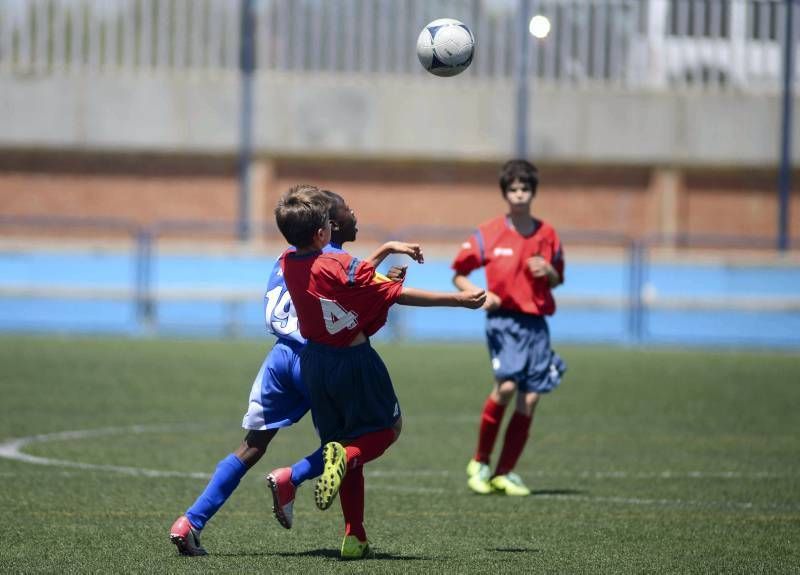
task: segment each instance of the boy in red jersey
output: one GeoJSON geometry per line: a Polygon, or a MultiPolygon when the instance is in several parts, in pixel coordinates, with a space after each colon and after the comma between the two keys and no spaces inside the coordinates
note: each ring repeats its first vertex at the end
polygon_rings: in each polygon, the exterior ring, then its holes
{"type": "Polygon", "coordinates": [[[323,446],[324,469],[315,489],[315,503],[321,509],[327,509],[339,492],[345,524],[345,535],[341,550],[342,559],[361,559],[371,554],[363,523],[364,505],[363,465],[381,455],[398,438],[402,424],[400,408],[386,367],[367,339],[386,323],[389,306],[395,303],[418,306],[447,306],[477,309],[485,303],[486,293],[480,289],[449,293],[430,292],[411,288],[378,274],[369,262],[359,260],[346,253],[322,253],[322,248],[329,243],[331,231],[325,197],[314,186],[296,186],[282,196],[275,211],[277,225],[288,242],[296,248],[281,255],[284,278],[294,304],[302,335],[308,340],[300,359],[303,377],[310,392],[312,415],[323,446]]]}
{"type": "Polygon", "coordinates": [[[550,346],[549,330],[545,317],[555,313],[555,303],[551,290],[562,283],[564,278],[564,261],[562,248],[556,231],[549,224],[531,216],[531,204],[538,186],[538,170],[525,160],[511,160],[502,167],[499,181],[501,192],[508,205],[508,213],[485,222],[462,246],[452,265],[455,272],[453,283],[461,290],[470,291],[477,288],[467,277],[476,268],[485,267],[487,290],[485,308],[487,312],[486,335],[495,379],[493,388],[483,407],[476,453],[467,466],[468,487],[479,494],[499,493],[521,496],[530,495],[530,490],[513,470],[526,444],[535,409],[541,394],[549,392],[559,384],[566,365],[550,346]],[[489,469],[490,458],[505,410],[516,392],[516,407],[507,428],[503,447],[494,473],[489,469]]]}

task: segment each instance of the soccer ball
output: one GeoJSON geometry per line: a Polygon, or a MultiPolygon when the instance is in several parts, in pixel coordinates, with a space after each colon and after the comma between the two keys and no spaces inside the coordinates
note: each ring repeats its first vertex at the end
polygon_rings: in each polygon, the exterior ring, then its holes
{"type": "Polygon", "coordinates": [[[468,27],[460,21],[449,18],[443,18],[432,21],[425,26],[418,37],[417,46],[417,55],[423,67],[432,74],[439,76],[454,76],[464,71],[472,62],[474,47],[474,38],[468,27]]]}

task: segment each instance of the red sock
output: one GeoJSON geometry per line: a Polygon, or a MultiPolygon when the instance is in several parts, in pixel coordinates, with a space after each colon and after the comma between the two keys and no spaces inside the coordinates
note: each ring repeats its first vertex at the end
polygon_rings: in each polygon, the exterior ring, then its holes
{"type": "Polygon", "coordinates": [[[474,459],[480,462],[489,463],[491,453],[493,449],[506,406],[496,403],[490,396],[484,404],[479,431],[478,447],[474,459]]]}
{"type": "Polygon", "coordinates": [[[363,525],[364,511],[364,487],[363,466],[359,466],[348,470],[342,482],[339,493],[340,502],[345,522],[345,535],[355,535],[362,543],[368,539],[363,525]]]}
{"type": "Polygon", "coordinates": [[[362,465],[380,456],[395,440],[395,434],[392,428],[388,428],[365,434],[350,442],[344,447],[347,455],[347,466],[349,470],[362,465]]]}
{"type": "Polygon", "coordinates": [[[503,447],[497,467],[495,475],[503,475],[511,471],[515,466],[524,448],[527,441],[532,420],[532,417],[529,417],[519,412],[515,411],[510,421],[506,431],[503,447]]]}

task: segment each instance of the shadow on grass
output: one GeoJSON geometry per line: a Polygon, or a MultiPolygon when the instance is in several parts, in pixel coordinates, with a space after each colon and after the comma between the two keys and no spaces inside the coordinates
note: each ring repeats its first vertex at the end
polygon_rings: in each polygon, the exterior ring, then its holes
{"type": "Polygon", "coordinates": [[[499,547],[497,548],[486,548],[486,550],[490,552],[513,553],[538,553],[542,550],[535,548],[517,548],[513,547],[503,548],[499,547]]]}
{"type": "MultiPolygon", "coordinates": [[[[339,560],[339,551],[334,549],[313,549],[302,551],[293,552],[285,551],[248,551],[221,553],[213,553],[217,556],[228,557],[246,557],[250,556],[259,557],[292,557],[296,558],[307,557],[314,557],[334,559],[339,560]]],[[[376,551],[373,557],[365,560],[423,561],[429,561],[434,559],[430,557],[407,555],[395,555],[384,552],[376,551]]]]}

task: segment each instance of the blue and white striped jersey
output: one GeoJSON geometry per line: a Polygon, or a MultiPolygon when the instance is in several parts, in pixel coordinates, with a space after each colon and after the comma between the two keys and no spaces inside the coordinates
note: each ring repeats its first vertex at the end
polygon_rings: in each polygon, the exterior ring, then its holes
{"type": "MultiPolygon", "coordinates": [[[[279,259],[274,265],[270,274],[264,299],[265,305],[265,318],[267,331],[280,339],[288,340],[305,344],[306,340],[300,333],[298,319],[283,277],[279,259]]],[[[330,244],[322,250],[326,253],[344,253],[340,245],[330,244]]]]}

